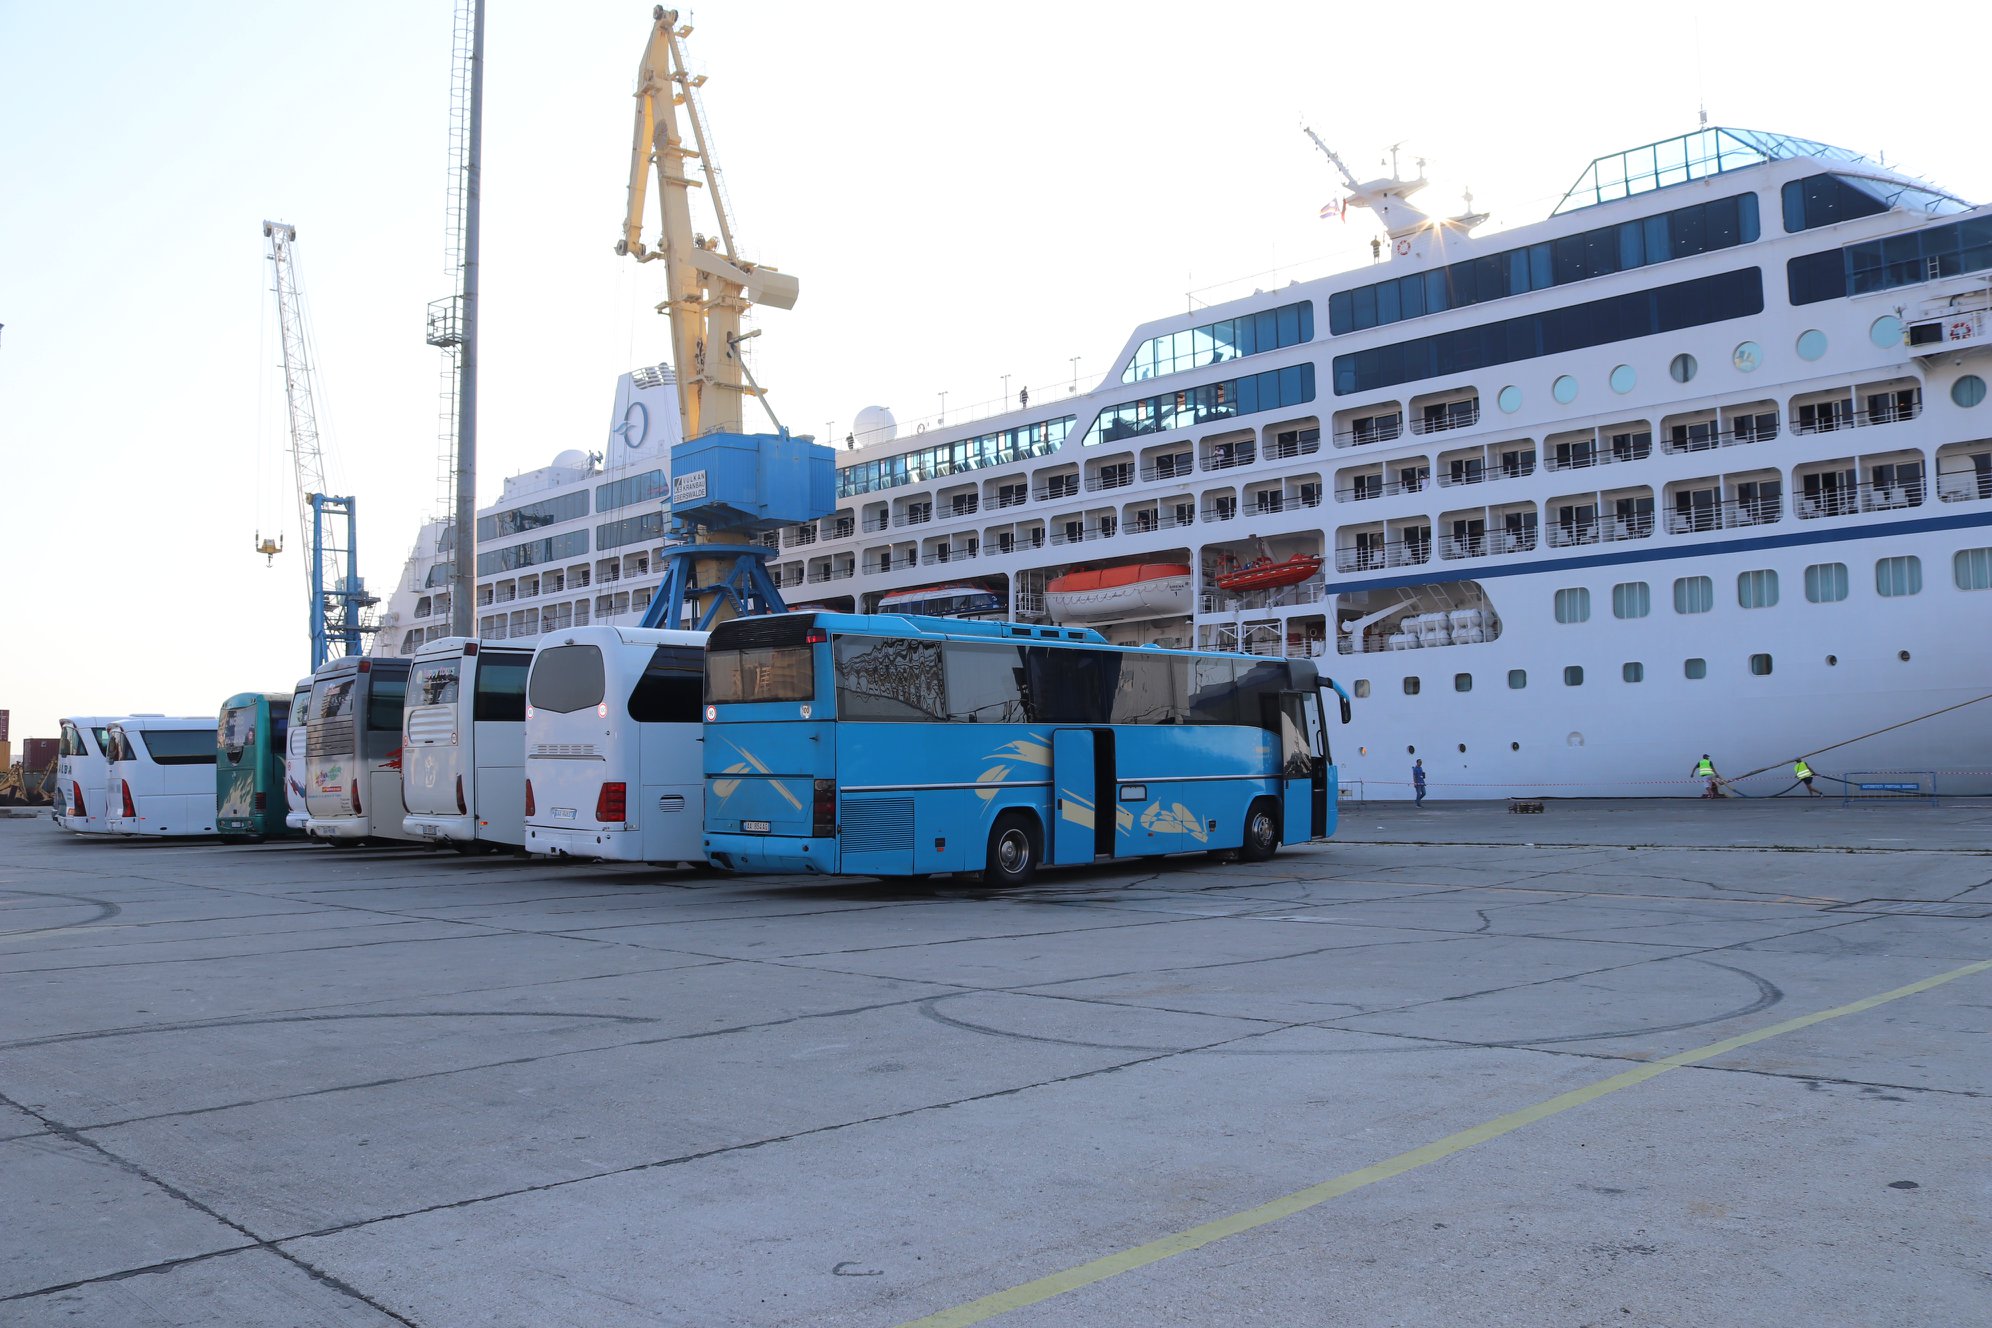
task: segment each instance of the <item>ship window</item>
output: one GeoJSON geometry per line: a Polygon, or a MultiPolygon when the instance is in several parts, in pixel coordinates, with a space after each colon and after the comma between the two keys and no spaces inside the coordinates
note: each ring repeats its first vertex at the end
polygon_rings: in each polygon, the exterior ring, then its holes
{"type": "Polygon", "coordinates": [[[1749,663],[1750,673],[1754,676],[1769,676],[1772,672],[1772,656],[1767,653],[1754,653],[1750,656],[1749,663]]]}
{"type": "Polygon", "coordinates": [[[1687,679],[1698,680],[1706,677],[1706,660],[1701,658],[1689,658],[1684,661],[1684,674],[1687,679]]]}
{"type": "Polygon", "coordinates": [[[1920,593],[1922,586],[1921,558],[1911,555],[1884,558],[1877,561],[1875,568],[1877,593],[1885,597],[1911,596],[1920,593]]]}
{"type": "Polygon", "coordinates": [[[1959,550],[1954,556],[1954,581],[1960,590],[1981,590],[1992,589],[1992,546],[1959,550]]]}
{"type": "Polygon", "coordinates": [[[1469,374],[1477,370],[1759,314],[1764,309],[1762,271],[1751,267],[1447,332],[1443,334],[1373,347],[1334,357],[1334,390],[1337,395],[1374,391],[1400,383],[1469,374]]]}
{"type": "Polygon", "coordinates": [[[1354,684],[1354,696],[1358,699],[1365,699],[1371,696],[1371,681],[1367,679],[1357,679],[1354,684]]]}
{"type": "Polygon", "coordinates": [[[1590,596],[1587,588],[1565,588],[1555,592],[1554,608],[1556,621],[1565,625],[1588,621],[1590,614],[1590,596]]]}
{"type": "Polygon", "coordinates": [[[1579,686],[1583,684],[1584,678],[1584,672],[1582,666],[1573,665],[1564,667],[1563,674],[1563,679],[1566,686],[1579,686]]]}
{"type": "Polygon", "coordinates": [[[1639,683],[1644,681],[1644,671],[1643,662],[1627,662],[1622,665],[1622,680],[1627,683],[1639,683]]]}
{"type": "Polygon", "coordinates": [[[1617,583],[1613,588],[1613,612],[1615,617],[1621,619],[1645,618],[1650,612],[1650,586],[1644,582],[1617,583]]]}
{"type": "Polygon", "coordinates": [[[1764,569],[1739,573],[1737,580],[1737,593],[1739,605],[1744,608],[1760,608],[1776,606],[1779,597],[1777,573],[1773,570],[1764,569]]]}
{"type": "Polygon", "coordinates": [[[1712,579],[1705,576],[1677,578],[1674,583],[1675,612],[1682,614],[1693,614],[1711,611],[1713,604],[1712,579]]]}
{"type": "Polygon", "coordinates": [[[1470,673],[1457,673],[1454,678],[1455,692],[1471,692],[1473,685],[1473,679],[1470,673]]]}
{"type": "Polygon", "coordinates": [[[1685,384],[1695,378],[1698,368],[1698,363],[1693,355],[1685,353],[1675,355],[1670,363],[1669,372],[1674,381],[1685,384]]]}
{"type": "Polygon", "coordinates": [[[1847,598],[1849,588],[1848,571],[1844,563],[1833,562],[1807,566],[1805,573],[1805,593],[1808,601],[1814,603],[1830,603],[1843,601],[1847,598]]]}
{"type": "Polygon", "coordinates": [[[1511,690],[1520,690],[1525,688],[1527,684],[1527,675],[1525,669],[1511,669],[1508,673],[1508,685],[1511,690]]]}
{"type": "Polygon", "coordinates": [[[1982,402],[1986,395],[1986,384],[1982,378],[1974,374],[1964,374],[1954,381],[1950,390],[1950,395],[1953,403],[1962,408],[1974,407],[1982,402]]]}
{"type": "Polygon", "coordinates": [[[1406,676],[1403,680],[1403,692],[1407,695],[1418,695],[1420,690],[1420,678],[1416,676],[1406,676]]]}

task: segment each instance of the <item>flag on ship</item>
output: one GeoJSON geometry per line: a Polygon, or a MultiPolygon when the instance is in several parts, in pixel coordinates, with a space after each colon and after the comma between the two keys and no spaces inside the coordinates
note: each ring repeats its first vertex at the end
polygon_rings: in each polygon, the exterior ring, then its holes
{"type": "Polygon", "coordinates": [[[1334,216],[1346,221],[1345,204],[1340,199],[1330,201],[1321,207],[1319,215],[1324,220],[1334,216]]]}

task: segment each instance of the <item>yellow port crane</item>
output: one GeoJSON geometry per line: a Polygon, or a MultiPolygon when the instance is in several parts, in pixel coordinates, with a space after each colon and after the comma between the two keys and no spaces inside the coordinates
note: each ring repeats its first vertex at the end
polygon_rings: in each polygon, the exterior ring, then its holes
{"type": "Polygon", "coordinates": [[[796,277],[738,256],[718,174],[710,156],[705,125],[695,95],[706,79],[686,72],[681,42],[693,29],[678,25],[678,12],[659,6],[653,12],[653,27],[638,70],[632,155],[625,220],[615,252],[646,262],[662,258],[666,264],[668,298],[657,306],[670,320],[683,438],[689,441],[711,433],[742,433],[743,396],[759,397],[779,433],[781,426],[743,362],[741,342],[757,333],[741,334],[742,315],[753,305],[792,309],[800,289],[796,277]],[[654,250],[641,240],[650,175],[656,171],[662,227],[654,250]],[[709,236],[694,231],[689,190],[707,187],[719,233],[709,236]],[[688,147],[679,124],[678,108],[683,106],[692,141],[688,147]],[[697,160],[705,180],[692,179],[686,166],[697,160]]]}

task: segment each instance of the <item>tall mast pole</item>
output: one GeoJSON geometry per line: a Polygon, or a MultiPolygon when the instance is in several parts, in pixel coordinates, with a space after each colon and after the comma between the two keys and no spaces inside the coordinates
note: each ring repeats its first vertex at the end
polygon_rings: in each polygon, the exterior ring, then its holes
{"type": "Polygon", "coordinates": [[[451,633],[458,636],[475,636],[476,538],[475,508],[477,320],[481,150],[481,118],[485,0],[475,0],[471,61],[469,138],[465,169],[464,255],[461,294],[462,309],[457,454],[454,523],[455,534],[454,565],[451,581],[451,633]]]}

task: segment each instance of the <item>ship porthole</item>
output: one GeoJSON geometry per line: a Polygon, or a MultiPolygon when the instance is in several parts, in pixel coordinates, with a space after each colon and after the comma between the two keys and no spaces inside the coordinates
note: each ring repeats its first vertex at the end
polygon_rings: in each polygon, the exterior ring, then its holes
{"type": "Polygon", "coordinates": [[[1458,750],[1461,754],[1465,753],[1467,749],[1466,744],[1460,743],[1458,746],[1458,750]]]}
{"type": "Polygon", "coordinates": [[[1512,752],[1518,752],[1520,747],[1519,741],[1511,741],[1510,747],[1512,752]]]}
{"type": "Polygon", "coordinates": [[[1900,661],[1907,662],[1910,660],[1911,656],[1910,652],[1906,650],[1898,651],[1898,658],[1900,661]]]}
{"type": "Polygon", "coordinates": [[[1584,735],[1578,731],[1573,731],[1567,735],[1567,745],[1571,747],[1582,747],[1584,744],[1584,735]]]}
{"type": "Polygon", "coordinates": [[[1552,383],[1552,396],[1560,404],[1572,404],[1578,395],[1578,383],[1574,376],[1566,374],[1557,377],[1552,383]]]}
{"type": "Polygon", "coordinates": [[[1670,363],[1669,370],[1670,375],[1677,383],[1687,383],[1694,378],[1698,369],[1698,363],[1692,354],[1682,353],[1675,356],[1670,363]]]}
{"type": "Polygon", "coordinates": [[[1415,745],[1407,745],[1407,754],[1416,754],[1416,749],[1415,745]]]}
{"type": "Polygon", "coordinates": [[[1828,654],[1825,658],[1825,663],[1829,666],[1837,666],[1837,654],[1828,654]]]}
{"type": "Polygon", "coordinates": [[[1828,340],[1825,333],[1817,329],[1810,329],[1801,334],[1796,342],[1795,351],[1803,361],[1814,362],[1823,357],[1828,347],[1828,340]]]}

